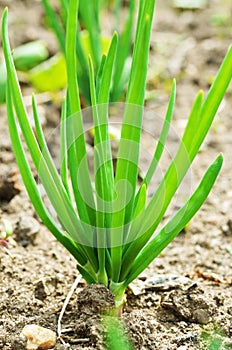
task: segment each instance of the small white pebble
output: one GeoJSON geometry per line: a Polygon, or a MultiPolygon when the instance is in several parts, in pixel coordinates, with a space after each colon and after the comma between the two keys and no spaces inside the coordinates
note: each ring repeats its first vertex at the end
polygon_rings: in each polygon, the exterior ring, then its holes
{"type": "Polygon", "coordinates": [[[178,347],[177,350],[187,350],[187,346],[183,346],[185,345],[178,347]]]}
{"type": "Polygon", "coordinates": [[[188,325],[186,322],[183,321],[179,322],[180,329],[181,328],[186,328],[188,325]]]}
{"type": "Polygon", "coordinates": [[[34,324],[29,324],[31,325],[26,325],[23,329],[21,333],[21,335],[27,338],[27,342],[26,349],[29,350],[46,350],[50,349],[54,347],[56,343],[56,336],[55,332],[52,331],[34,324]]]}
{"type": "Polygon", "coordinates": [[[173,326],[173,328],[172,326],[170,330],[174,333],[177,333],[179,330],[177,327],[173,326]]]}
{"type": "Polygon", "coordinates": [[[60,273],[56,273],[58,274],[56,276],[58,280],[64,280],[65,278],[64,274],[60,273]]]}

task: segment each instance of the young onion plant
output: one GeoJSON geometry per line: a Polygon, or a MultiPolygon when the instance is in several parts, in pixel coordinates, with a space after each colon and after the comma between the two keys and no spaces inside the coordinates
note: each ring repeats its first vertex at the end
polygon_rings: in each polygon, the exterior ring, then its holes
{"type": "Polygon", "coordinates": [[[103,283],[114,293],[117,306],[122,304],[127,286],[140,274],[181,231],[199,209],[207,197],[222,166],[222,155],[218,156],[205,173],[198,187],[187,201],[161,229],[157,229],[163,218],[168,206],[195,157],[205,138],[232,77],[232,46],[228,51],[213,83],[205,99],[202,90],[197,94],[190,113],[186,127],[175,155],[151,199],[147,201],[147,190],[160,159],[165,145],[174,108],[176,88],[174,80],[164,123],[153,158],[141,185],[138,190],[138,169],[145,89],[151,31],[155,0],[144,0],[140,2],[131,70],[122,122],[116,168],[114,172],[108,125],[110,89],[118,47],[118,33],[113,35],[108,53],[102,60],[101,68],[96,76],[91,56],[88,63],[93,122],[94,126],[94,183],[92,183],[88,164],[76,68],[76,44],[78,0],[70,0],[67,12],[66,45],[66,55],[68,82],[66,98],[63,103],[60,133],[60,172],[56,169],[48,149],[41,126],[34,95],[32,99],[35,125],[35,132],[31,127],[18,82],[9,44],[7,19],[9,12],[5,9],[2,21],[2,39],[7,71],[7,111],[10,134],[15,155],[26,189],[37,213],[43,222],[56,238],[73,256],[77,262],[77,268],[87,283],[103,283]],[[51,215],[43,201],[31,170],[22,142],[23,137],[41,182],[56,213],[56,220],[51,215]],[[21,130],[20,134],[17,121],[21,130]]]}
{"type": "MultiPolygon", "coordinates": [[[[103,68],[105,57],[101,58],[102,47],[107,38],[102,37],[102,30],[100,22],[100,17],[102,6],[106,4],[100,0],[89,1],[87,6],[85,0],[79,0],[79,8],[78,12],[79,16],[78,26],[76,34],[76,50],[78,61],[77,78],[81,95],[87,105],[91,104],[88,62],[88,56],[85,48],[89,46],[95,72],[99,71],[103,68]],[[79,30],[81,26],[84,27],[84,31],[79,30]],[[83,33],[87,33],[87,35],[83,36],[83,33]]],[[[116,101],[122,96],[125,86],[128,82],[129,75],[129,71],[128,67],[131,60],[132,32],[135,8],[135,0],[131,0],[129,4],[128,13],[124,23],[123,28],[119,29],[119,22],[120,10],[122,6],[122,1],[116,0],[113,20],[113,28],[121,35],[118,35],[118,48],[115,54],[116,56],[112,77],[110,91],[110,101],[116,101]]],[[[66,56],[66,31],[68,14],[69,0],[60,0],[60,17],[56,12],[50,0],[41,0],[50,25],[56,37],[60,47],[61,52],[66,56]]]]}

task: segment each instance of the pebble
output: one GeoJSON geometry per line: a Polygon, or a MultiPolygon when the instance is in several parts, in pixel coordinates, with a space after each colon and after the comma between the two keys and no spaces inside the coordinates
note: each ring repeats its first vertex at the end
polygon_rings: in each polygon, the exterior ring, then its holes
{"type": "Polygon", "coordinates": [[[229,225],[228,224],[224,224],[223,226],[222,224],[222,231],[226,236],[229,232],[229,225]]]}
{"type": "Polygon", "coordinates": [[[223,225],[222,226],[221,228],[224,235],[229,236],[231,235],[232,231],[232,221],[230,218],[227,223],[223,225]]]}
{"type": "Polygon", "coordinates": [[[34,293],[35,298],[36,298],[42,301],[46,298],[48,294],[47,291],[46,285],[44,281],[42,280],[40,280],[36,283],[34,293]]]}
{"type": "Polygon", "coordinates": [[[179,330],[178,327],[173,326],[173,327],[170,328],[170,331],[173,333],[178,333],[179,330]]]}
{"type": "Polygon", "coordinates": [[[44,328],[34,324],[29,324],[31,325],[26,325],[23,329],[20,335],[27,338],[26,350],[46,350],[51,349],[55,346],[56,342],[56,335],[53,331],[46,328],[44,328]]]}
{"type": "Polygon", "coordinates": [[[195,310],[194,310],[192,315],[194,319],[194,320],[200,324],[206,324],[210,322],[210,316],[207,310],[201,309],[197,309],[195,310]]]}
{"type": "Polygon", "coordinates": [[[16,236],[15,240],[21,245],[26,248],[30,243],[34,244],[34,243],[36,236],[40,229],[40,225],[38,221],[32,217],[26,215],[22,215],[17,222],[14,231],[15,236],[16,236]]]}

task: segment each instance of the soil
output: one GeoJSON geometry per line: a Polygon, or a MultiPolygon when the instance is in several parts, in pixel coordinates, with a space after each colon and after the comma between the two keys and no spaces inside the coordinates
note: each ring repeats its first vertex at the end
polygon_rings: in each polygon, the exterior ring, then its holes
{"type": "MultiPolygon", "coordinates": [[[[188,190],[195,188],[206,169],[220,151],[224,157],[223,169],[208,199],[191,223],[129,288],[127,294],[127,303],[122,315],[125,329],[136,349],[182,350],[193,349],[232,349],[232,341],[232,181],[231,153],[232,145],[232,90],[231,85],[207,138],[193,165],[190,176],[186,182],[188,190]]],[[[75,262],[39,221],[25,191],[15,162],[7,127],[5,106],[0,106],[0,232],[4,231],[4,220],[9,220],[13,229],[12,236],[0,245],[0,350],[19,350],[25,348],[24,341],[19,337],[24,325],[34,323],[56,331],[58,318],[65,299],[77,275],[75,262]]],[[[155,137],[157,130],[153,119],[155,114],[163,118],[172,78],[177,78],[177,100],[173,125],[168,150],[176,143],[184,128],[194,97],[199,89],[207,91],[232,39],[232,5],[230,0],[209,0],[205,9],[193,11],[174,9],[169,2],[157,1],[154,29],[152,36],[147,91],[147,97],[144,129],[155,137]]],[[[82,279],[68,304],[62,320],[62,339],[66,346],[58,339],[55,349],[104,349],[104,331],[102,310],[112,306],[112,295],[102,286],[86,287],[82,279]]],[[[30,40],[44,38],[49,44],[50,54],[56,53],[57,45],[53,35],[44,28],[43,13],[40,1],[1,0],[0,14],[6,4],[9,8],[10,37],[13,47],[30,40]]],[[[39,109],[44,117],[46,131],[52,130],[59,121],[59,108],[49,102],[40,103],[39,109]]],[[[23,92],[25,96],[30,96],[32,89],[24,83],[23,92]]],[[[146,137],[144,146],[149,152],[153,147],[146,137]]],[[[172,207],[174,211],[179,204],[178,199],[172,207]]],[[[142,159],[141,168],[145,167],[146,160],[142,159]]]]}

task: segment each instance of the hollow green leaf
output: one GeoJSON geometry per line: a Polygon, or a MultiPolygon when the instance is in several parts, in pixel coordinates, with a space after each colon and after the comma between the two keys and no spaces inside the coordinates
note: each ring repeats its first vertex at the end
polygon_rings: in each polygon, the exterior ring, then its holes
{"type": "Polygon", "coordinates": [[[131,218],[138,173],[138,164],[140,144],[140,138],[142,125],[143,109],[142,107],[144,102],[146,78],[148,61],[150,36],[155,3],[155,0],[144,0],[144,6],[140,6],[140,9],[136,35],[135,44],[132,61],[132,65],[127,94],[126,103],[122,126],[121,137],[119,146],[115,180],[115,191],[123,208],[119,211],[113,207],[112,227],[115,228],[112,240],[113,247],[111,250],[112,260],[116,270],[113,270],[113,281],[117,282],[120,274],[122,255],[122,247],[125,225],[129,222],[131,218]]]}
{"type": "Polygon", "coordinates": [[[121,277],[122,281],[126,280],[125,281],[125,286],[132,282],[161,252],[179,233],[186,225],[191,219],[199,209],[204,202],[208,195],[217,177],[222,165],[223,159],[220,154],[208,169],[200,183],[198,187],[190,198],[184,206],[180,209],[151,241],[151,242],[147,244],[137,257],[133,261],[131,266],[128,270],[128,265],[125,264],[123,267],[121,277]]]}
{"type": "MultiPolygon", "coordinates": [[[[41,181],[62,225],[72,238],[83,244],[89,244],[89,240],[91,240],[91,235],[87,236],[84,232],[83,228],[62,185],[61,184],[58,179],[53,177],[54,174],[50,172],[49,167],[41,151],[31,128],[20,90],[18,81],[11,54],[9,42],[8,38],[7,17],[8,12],[5,9],[3,16],[2,26],[3,40],[3,47],[6,64],[9,83],[9,88],[12,95],[12,98],[23,136],[25,140],[31,155],[33,161],[41,181]],[[76,234],[78,229],[78,235],[76,234]]],[[[97,262],[93,251],[87,247],[83,249],[88,253],[88,257],[97,269],[97,262]]]]}
{"type": "Polygon", "coordinates": [[[20,140],[16,123],[13,110],[12,102],[9,85],[8,84],[7,105],[8,121],[11,139],[14,152],[16,159],[23,181],[26,188],[31,201],[37,213],[43,222],[55,237],[74,257],[78,261],[82,264],[86,264],[87,258],[83,252],[79,248],[73,240],[62,233],[53,220],[50,216],[43,202],[35,180],[32,173],[24,151],[21,140],[20,140]]]}
{"type": "Polygon", "coordinates": [[[79,93],[77,78],[76,63],[76,41],[77,21],[78,1],[74,0],[70,0],[69,10],[66,33],[66,62],[68,81],[68,91],[67,89],[68,96],[67,105],[68,111],[67,116],[68,158],[69,165],[72,184],[75,199],[78,212],[81,220],[88,224],[95,225],[95,205],[89,172],[86,153],[86,146],[85,141],[79,93]],[[84,191],[80,193],[80,187],[84,191]]]}
{"type": "Polygon", "coordinates": [[[125,68],[130,52],[132,40],[133,23],[135,8],[135,1],[131,0],[129,6],[129,14],[122,32],[119,37],[119,42],[118,46],[117,55],[112,85],[111,97],[111,101],[117,101],[121,95],[123,91],[125,85],[129,77],[129,74],[125,79],[126,72],[125,68]]]}
{"type": "MultiPolygon", "coordinates": [[[[209,129],[218,108],[232,77],[232,48],[230,47],[227,54],[224,59],[213,84],[206,98],[201,107],[200,112],[196,111],[195,117],[191,111],[189,123],[193,124],[194,116],[198,122],[193,135],[190,127],[187,126],[188,133],[184,133],[185,144],[182,140],[177,152],[155,193],[149,203],[144,213],[143,223],[137,233],[137,238],[130,246],[124,256],[124,262],[132,261],[137,255],[142,248],[148,241],[160,222],[173,196],[190,166],[198,151],[209,129]],[[192,136],[192,142],[189,141],[192,136]]],[[[200,92],[195,103],[200,105],[202,97],[200,92]]]]}
{"type": "Polygon", "coordinates": [[[163,153],[164,148],[166,143],[171,122],[173,115],[175,103],[176,89],[176,84],[175,79],[173,82],[171,94],[165,119],[161,132],[157,145],[152,161],[147,172],[143,181],[145,183],[146,183],[148,187],[152,177],[155,172],[160,159],[163,153]]]}
{"type": "Polygon", "coordinates": [[[51,26],[57,38],[61,50],[64,55],[65,53],[65,34],[63,28],[55,11],[48,0],[42,0],[45,11],[51,26]]]}

